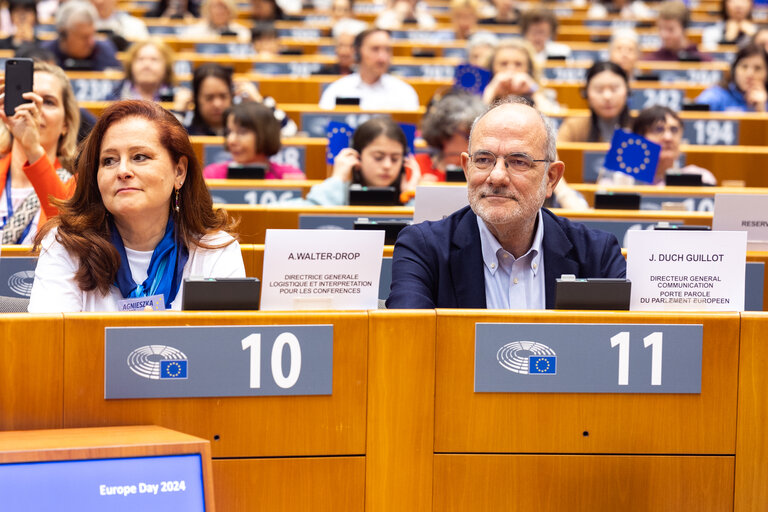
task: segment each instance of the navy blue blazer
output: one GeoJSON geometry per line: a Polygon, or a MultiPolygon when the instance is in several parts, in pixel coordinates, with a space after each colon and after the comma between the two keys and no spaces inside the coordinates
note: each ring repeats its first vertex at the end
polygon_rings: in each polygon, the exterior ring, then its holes
{"type": "MultiPolygon", "coordinates": [[[[391,289],[386,308],[399,309],[463,308],[486,308],[483,262],[480,235],[475,214],[468,206],[439,221],[422,223],[407,227],[400,232],[394,249],[391,289]]],[[[578,278],[624,278],[626,274],[626,263],[619,244],[615,236],[556,216],[547,209],[541,209],[544,226],[543,249],[545,277],[545,301],[547,310],[554,308],[555,280],[563,274],[573,274],[578,278]]]]}

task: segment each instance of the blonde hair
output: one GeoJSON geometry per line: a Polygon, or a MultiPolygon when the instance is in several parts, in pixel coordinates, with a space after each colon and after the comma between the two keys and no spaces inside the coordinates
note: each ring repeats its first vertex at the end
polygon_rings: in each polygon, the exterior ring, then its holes
{"type": "MultiPolygon", "coordinates": [[[[78,103],[68,77],[59,66],[35,60],[34,67],[34,73],[42,72],[50,74],[57,78],[61,87],[62,105],[65,116],[66,133],[60,136],[57,145],[57,155],[63,166],[69,168],[68,164],[71,160],[75,153],[80,125],[80,112],[78,103]]],[[[0,153],[5,154],[11,151],[13,138],[6,126],[2,125],[0,132],[0,153]]]]}
{"type": "Polygon", "coordinates": [[[159,38],[153,37],[145,40],[136,42],[128,49],[124,63],[124,70],[127,81],[133,83],[134,78],[132,74],[132,67],[139,51],[145,47],[151,45],[158,49],[162,56],[165,62],[165,73],[163,79],[163,84],[170,85],[174,85],[175,80],[175,76],[173,68],[175,57],[173,50],[159,38]]]}
{"type": "Polygon", "coordinates": [[[530,43],[522,39],[516,38],[506,38],[508,39],[503,39],[499,42],[490,58],[490,65],[492,72],[495,60],[498,54],[502,51],[508,49],[514,49],[522,52],[528,60],[528,66],[527,73],[539,84],[542,73],[535,57],[535,51],[530,43]]]}

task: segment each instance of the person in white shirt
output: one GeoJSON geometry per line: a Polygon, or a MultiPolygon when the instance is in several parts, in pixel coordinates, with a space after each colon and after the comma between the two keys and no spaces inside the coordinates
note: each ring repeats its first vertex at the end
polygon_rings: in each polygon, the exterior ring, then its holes
{"type": "Polygon", "coordinates": [[[35,247],[40,250],[28,311],[35,313],[85,311],[116,311],[132,299],[180,310],[184,278],[192,276],[207,278],[244,277],[245,271],[239,245],[228,232],[234,225],[224,210],[215,210],[190,141],[183,127],[172,114],[153,102],[138,100],[124,100],[112,104],[105,110],[82,146],[77,165],[77,185],[71,200],[59,204],[60,215],[46,223],[35,238],[35,247]]]}
{"type": "Polygon", "coordinates": [[[234,0],[203,0],[201,7],[201,21],[188,27],[184,32],[184,35],[191,38],[199,38],[203,39],[218,38],[224,35],[232,35],[236,37],[239,42],[251,42],[251,31],[246,27],[234,21],[237,16],[237,6],[234,0]]]}
{"type": "Polygon", "coordinates": [[[149,36],[147,27],[142,20],[127,13],[116,9],[117,5],[117,0],[91,0],[98,13],[98,18],[95,23],[95,27],[97,31],[104,30],[110,30],[117,35],[131,41],[144,40],[149,36]]]}
{"type": "Polygon", "coordinates": [[[389,32],[381,29],[370,29],[360,33],[355,39],[354,45],[358,66],[357,72],[339,79],[329,85],[322,94],[319,104],[321,109],[330,110],[335,108],[337,98],[358,98],[361,110],[392,110],[413,111],[419,109],[419,98],[413,87],[401,80],[387,73],[391,62],[392,52],[392,45],[389,32]]]}

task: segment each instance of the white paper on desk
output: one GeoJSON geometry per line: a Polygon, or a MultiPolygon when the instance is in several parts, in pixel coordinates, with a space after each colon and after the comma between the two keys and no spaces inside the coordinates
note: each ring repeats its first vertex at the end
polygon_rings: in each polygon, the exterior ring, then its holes
{"type": "Polygon", "coordinates": [[[748,250],[768,250],[768,195],[760,194],[715,194],[715,207],[713,215],[713,230],[726,231],[747,231],[748,250]]]}
{"type": "Polygon", "coordinates": [[[261,310],[376,309],[378,305],[378,292],[384,242],[384,231],[322,230],[294,230],[268,229],[266,233],[262,283],[261,310]]]}
{"type": "Polygon", "coordinates": [[[450,185],[433,185],[429,186],[418,186],[416,190],[414,212],[414,223],[426,221],[437,221],[468,205],[468,194],[466,185],[462,186],[450,185]]]}
{"type": "Polygon", "coordinates": [[[746,244],[746,233],[732,231],[628,231],[627,262],[627,277],[632,283],[630,310],[657,311],[679,310],[744,311],[746,244]]]}

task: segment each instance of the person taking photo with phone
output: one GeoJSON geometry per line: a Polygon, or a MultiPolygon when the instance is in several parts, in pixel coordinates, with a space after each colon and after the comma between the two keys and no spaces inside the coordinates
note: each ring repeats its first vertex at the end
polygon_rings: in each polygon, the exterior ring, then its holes
{"type": "Polygon", "coordinates": [[[2,227],[1,244],[27,244],[32,242],[39,226],[48,218],[58,214],[58,210],[48,198],[67,199],[74,193],[75,180],[69,171],[76,146],[80,115],[77,101],[68,79],[60,67],[36,61],[34,65],[33,90],[22,95],[27,102],[16,106],[13,115],[9,116],[5,114],[6,84],[16,80],[14,76],[7,74],[0,82],[0,117],[4,125],[0,132],[0,153],[5,155],[0,161],[0,183],[4,186],[0,201],[0,223],[2,227]]]}

